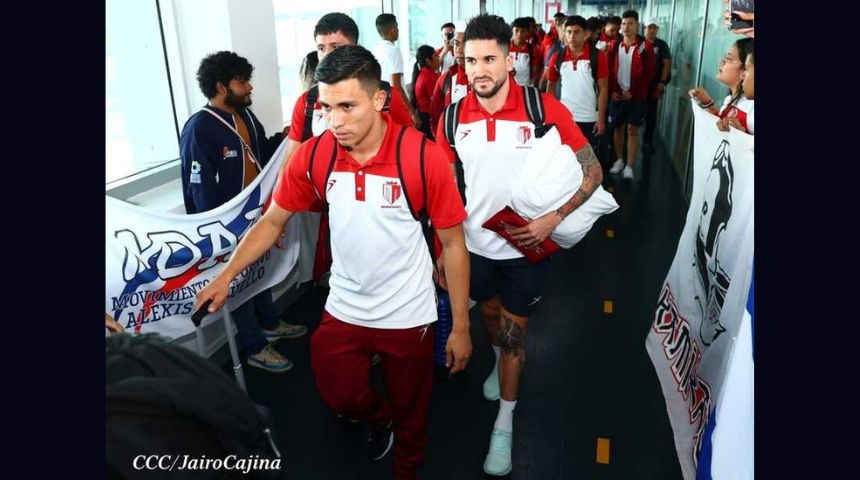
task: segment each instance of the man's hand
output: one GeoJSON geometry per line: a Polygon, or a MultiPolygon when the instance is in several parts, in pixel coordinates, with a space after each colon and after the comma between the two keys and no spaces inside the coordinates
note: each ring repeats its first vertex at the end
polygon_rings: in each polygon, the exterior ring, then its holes
{"type": "Polygon", "coordinates": [[[417,111],[413,111],[411,114],[411,118],[412,118],[414,124],[414,128],[419,129],[421,129],[420,128],[422,124],[421,119],[417,111]]]}
{"type": "MultiPolygon", "coordinates": [[[[754,21],[754,12],[730,11],[728,8],[723,11],[724,25],[731,28],[732,20],[731,15],[734,14],[741,19],[747,21],[754,21]]],[[[730,29],[731,32],[749,37],[754,39],[754,27],[748,27],[750,28],[730,29]]],[[[723,3],[729,4],[731,0],[723,0],[723,3]]]]}
{"type": "Polygon", "coordinates": [[[562,218],[555,210],[534,220],[527,225],[511,231],[512,238],[520,245],[529,248],[536,246],[546,239],[561,222],[562,218]]]}
{"type": "Polygon", "coordinates": [[[604,134],[605,128],[605,121],[601,120],[597,120],[594,125],[592,132],[595,136],[599,136],[604,134]]]}
{"type": "Polygon", "coordinates": [[[454,329],[451,333],[448,338],[446,346],[446,367],[451,368],[450,373],[453,374],[464,370],[471,356],[472,350],[472,346],[469,331],[465,329],[459,330],[454,329]]]}
{"type": "Polygon", "coordinates": [[[627,101],[631,100],[632,96],[632,93],[629,91],[624,91],[621,96],[621,99],[625,101],[627,101]]]}
{"type": "Polygon", "coordinates": [[[652,98],[661,98],[663,95],[665,91],[665,86],[662,82],[657,84],[653,91],[652,98]]]}
{"type": "Polygon", "coordinates": [[[198,293],[196,298],[196,302],[193,311],[199,309],[202,304],[211,299],[212,301],[208,309],[208,313],[213,313],[222,307],[226,302],[229,292],[229,285],[230,281],[218,276],[212,280],[209,284],[198,293]]]}
{"type": "Polygon", "coordinates": [[[441,288],[446,291],[448,290],[445,276],[444,265],[444,251],[436,260],[433,272],[433,279],[439,286],[441,288]]]}
{"type": "Polygon", "coordinates": [[[117,333],[122,333],[125,329],[110,315],[105,312],[105,323],[106,327],[112,334],[117,333]]]}
{"type": "Polygon", "coordinates": [[[622,100],[622,96],[616,92],[612,92],[611,94],[611,98],[612,100],[617,102],[622,100]]]}

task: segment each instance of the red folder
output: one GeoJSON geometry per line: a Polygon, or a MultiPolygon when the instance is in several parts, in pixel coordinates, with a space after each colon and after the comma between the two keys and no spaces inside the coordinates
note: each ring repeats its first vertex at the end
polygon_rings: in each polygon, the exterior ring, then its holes
{"type": "Polygon", "coordinates": [[[519,245],[513,240],[510,232],[515,229],[526,225],[530,223],[509,207],[505,207],[490,218],[482,226],[485,228],[493,231],[504,238],[513,246],[522,253],[532,263],[536,263],[547,258],[560,249],[559,245],[548,237],[538,245],[530,248],[519,245]]]}

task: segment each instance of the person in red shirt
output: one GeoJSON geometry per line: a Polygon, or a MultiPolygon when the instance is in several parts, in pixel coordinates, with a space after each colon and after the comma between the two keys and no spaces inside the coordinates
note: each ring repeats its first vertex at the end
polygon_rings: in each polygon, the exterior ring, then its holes
{"type": "MultiPolygon", "coordinates": [[[[327,14],[320,18],[315,27],[314,36],[318,58],[321,62],[324,57],[337,48],[347,45],[356,45],[359,37],[358,27],[352,18],[342,13],[337,12],[327,14]]],[[[319,135],[325,131],[326,125],[321,105],[315,101],[312,118],[308,119],[306,113],[306,104],[309,91],[305,91],[297,99],[294,106],[288,137],[288,146],[285,156],[285,161],[280,169],[282,173],[299,144],[314,135],[319,135]],[[312,127],[309,135],[306,134],[306,125],[308,121],[312,122],[312,127]]],[[[414,126],[411,115],[405,106],[405,102],[397,89],[391,88],[390,113],[395,123],[408,126],[414,126]]]]}
{"type": "MultiPolygon", "coordinates": [[[[541,300],[551,264],[549,257],[533,264],[516,248],[494,232],[482,227],[483,223],[507,205],[511,198],[511,191],[522,172],[524,161],[536,144],[535,125],[527,114],[524,90],[531,87],[519,87],[509,73],[513,63],[508,51],[512,33],[511,28],[500,16],[482,14],[470,19],[465,32],[465,50],[466,72],[473,91],[460,101],[457,128],[452,133],[456,156],[445,134],[445,116],[439,119],[436,141],[453,163],[461,164],[468,216],[464,224],[470,259],[470,297],[479,303],[487,332],[496,354],[495,366],[483,385],[484,398],[499,401],[499,411],[492,431],[489,450],[484,463],[484,471],[491,475],[506,475],[512,468],[511,456],[514,409],[518,400],[518,390],[526,359],[524,347],[527,322],[541,300]]],[[[525,226],[510,231],[514,240],[528,248],[539,244],[548,237],[564,218],[583,204],[602,182],[602,171],[593,150],[564,105],[549,94],[541,94],[546,125],[555,124],[562,142],[574,152],[583,173],[583,181],[579,189],[556,210],[532,220],[525,226]]]]}
{"type": "Polygon", "coordinates": [[[443,42],[443,46],[435,50],[435,51],[440,63],[437,73],[442,73],[448,70],[456,61],[454,51],[453,39],[456,26],[451,22],[446,22],[440,29],[443,42]]]}
{"type": "Polygon", "coordinates": [[[433,377],[433,323],[437,318],[432,260],[419,222],[415,221],[398,170],[401,160],[404,171],[411,165],[413,178],[424,174],[424,195],[415,195],[410,202],[420,199],[441,241],[447,282],[453,314],[453,328],[447,342],[447,360],[453,374],[464,369],[471,354],[468,311],[469,263],[462,226],[466,215],[444,151],[413,128],[398,125],[389,117],[381,114],[386,95],[380,88],[381,67],[371,52],[360,46],[343,46],[321,59],[315,74],[320,90],[319,100],[327,115],[328,131],[300,145],[273,194],[271,206],[242,241],[223,270],[197,296],[197,307],[211,299],[210,313],[226,302],[229,282],[273,245],[295,212],[329,207],[333,258],[331,288],[320,324],[311,338],[310,356],[316,384],[325,403],[338,413],[373,424],[369,441],[375,461],[393,449],[394,476],[402,480],[416,480],[416,469],[422,464],[427,440],[427,421],[433,377]],[[387,397],[372,388],[368,379],[372,354],[380,353],[387,397]],[[310,168],[312,155],[316,166],[329,167],[328,177],[313,179],[313,172],[326,172],[326,168],[310,168]],[[416,158],[424,145],[423,172],[415,172],[420,162],[407,160],[416,158]]]}
{"type": "Polygon", "coordinates": [[[609,84],[610,100],[608,108],[608,120],[614,135],[614,151],[617,159],[610,169],[611,174],[622,173],[624,179],[630,180],[634,179],[633,168],[638,147],[639,129],[645,124],[649,86],[656,67],[656,62],[652,44],[638,33],[638,13],[632,9],[622,13],[621,32],[624,37],[613,43],[609,51],[609,63],[610,67],[609,84]],[[627,148],[626,163],[623,157],[625,132],[627,136],[627,148]]]}
{"type": "Polygon", "coordinates": [[[422,45],[416,52],[416,61],[413,67],[411,84],[412,88],[411,95],[411,102],[413,107],[418,113],[421,120],[421,130],[428,138],[433,139],[433,133],[431,123],[430,109],[431,100],[437,80],[440,75],[436,72],[440,63],[435,51],[430,45],[422,45]]]}

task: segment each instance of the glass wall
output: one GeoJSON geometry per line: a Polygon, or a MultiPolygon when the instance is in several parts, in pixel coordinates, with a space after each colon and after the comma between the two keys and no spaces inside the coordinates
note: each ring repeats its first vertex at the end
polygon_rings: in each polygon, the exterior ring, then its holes
{"type": "Polygon", "coordinates": [[[359,44],[371,50],[379,40],[375,25],[375,19],[381,12],[379,0],[339,0],[318,4],[314,2],[297,2],[289,0],[273,0],[282,109],[285,123],[290,120],[296,100],[302,92],[299,71],[303,59],[308,52],[315,50],[313,33],[315,25],[323,15],[333,12],[341,12],[350,16],[356,23],[359,29],[359,44]]]}
{"type": "Polygon", "coordinates": [[[173,110],[163,46],[161,40],[157,6],[155,0],[130,2],[118,0],[106,0],[106,115],[105,119],[106,135],[106,184],[178,159],[178,133],[173,110]]]}

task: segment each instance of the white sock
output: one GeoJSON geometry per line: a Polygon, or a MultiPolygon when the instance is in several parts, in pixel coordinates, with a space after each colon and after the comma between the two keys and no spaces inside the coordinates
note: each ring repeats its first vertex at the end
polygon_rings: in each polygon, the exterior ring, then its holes
{"type": "Polygon", "coordinates": [[[512,420],[514,411],[517,401],[507,401],[501,398],[500,399],[500,406],[498,415],[493,428],[513,432],[512,420]]]}
{"type": "Polygon", "coordinates": [[[617,160],[618,162],[627,163],[623,160],[625,159],[619,158],[617,160]]]}

